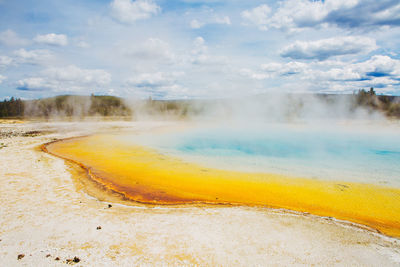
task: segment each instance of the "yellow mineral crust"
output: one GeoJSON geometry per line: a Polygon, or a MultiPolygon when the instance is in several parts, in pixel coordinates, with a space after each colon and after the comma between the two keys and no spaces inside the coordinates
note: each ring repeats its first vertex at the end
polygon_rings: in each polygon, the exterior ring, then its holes
{"type": "Polygon", "coordinates": [[[93,179],[108,188],[122,194],[128,199],[139,202],[153,204],[180,204],[199,203],[257,205],[288,209],[323,216],[328,216],[369,226],[391,236],[400,237],[400,189],[367,184],[349,182],[329,181],[294,177],[265,173],[252,173],[208,168],[176,158],[164,155],[155,150],[130,143],[125,141],[117,135],[103,134],[64,140],[47,144],[45,148],[48,152],[65,159],[71,160],[87,169],[93,179]]]}

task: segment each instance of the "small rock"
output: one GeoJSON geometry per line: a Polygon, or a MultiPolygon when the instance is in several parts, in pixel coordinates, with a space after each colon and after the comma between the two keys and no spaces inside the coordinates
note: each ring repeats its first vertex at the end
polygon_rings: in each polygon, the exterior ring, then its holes
{"type": "Polygon", "coordinates": [[[75,256],[73,259],[67,259],[66,262],[68,264],[76,263],[80,262],[80,258],[79,258],[75,256]]]}
{"type": "Polygon", "coordinates": [[[58,257],[56,257],[55,260],[58,261],[61,259],[58,257]]]}
{"type": "Polygon", "coordinates": [[[25,255],[23,254],[19,254],[17,258],[19,260],[25,257],[25,255]]]}
{"type": "Polygon", "coordinates": [[[110,204],[108,204],[108,208],[111,208],[113,206],[110,204]]]}
{"type": "Polygon", "coordinates": [[[46,256],[47,258],[51,256],[51,254],[47,254],[46,256]]]}
{"type": "Polygon", "coordinates": [[[102,229],[101,226],[99,226],[95,229],[99,230],[102,229]]]}

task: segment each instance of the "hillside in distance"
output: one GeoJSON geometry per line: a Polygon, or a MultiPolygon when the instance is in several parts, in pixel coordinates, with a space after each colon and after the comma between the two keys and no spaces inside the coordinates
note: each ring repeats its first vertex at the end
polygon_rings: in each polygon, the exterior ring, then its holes
{"type": "Polygon", "coordinates": [[[114,96],[97,96],[63,95],[47,98],[32,100],[11,99],[0,102],[0,118],[42,118],[46,119],[59,118],[112,117],[124,117],[135,119],[154,117],[186,118],[199,116],[220,117],[228,118],[238,116],[256,116],[281,120],[305,116],[337,117],[340,113],[343,117],[351,117],[362,109],[364,113],[379,113],[391,118],[400,118],[400,96],[376,95],[372,87],[369,91],[361,90],[351,95],[339,94],[264,94],[239,98],[209,99],[175,100],[136,100],[126,99],[114,96]]]}

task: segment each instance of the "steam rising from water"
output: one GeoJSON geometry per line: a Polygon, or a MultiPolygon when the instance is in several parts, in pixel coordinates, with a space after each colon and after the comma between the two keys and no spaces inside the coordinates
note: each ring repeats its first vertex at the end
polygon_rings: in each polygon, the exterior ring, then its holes
{"type": "Polygon", "coordinates": [[[251,97],[240,99],[223,100],[209,109],[204,110],[203,114],[210,117],[215,117],[233,121],[238,121],[245,123],[250,121],[257,122],[299,122],[314,123],[318,124],[327,120],[331,121],[338,120],[385,120],[383,114],[362,107],[355,104],[354,96],[350,95],[331,95],[295,94],[270,94],[257,97],[251,97]]]}
{"type": "Polygon", "coordinates": [[[133,120],[169,120],[173,119],[226,121],[246,122],[251,121],[263,122],[267,121],[284,122],[318,122],[326,120],[345,120],[352,119],[385,120],[384,114],[357,104],[357,97],[353,95],[325,95],[303,94],[285,94],[273,93],[264,95],[239,97],[222,99],[165,101],[124,99],[106,96],[62,96],[35,101],[25,102],[25,116],[42,116],[49,118],[62,118],[66,117],[80,119],[90,116],[122,116],[129,117],[133,120]]]}
{"type": "Polygon", "coordinates": [[[322,179],[343,180],[400,186],[400,141],[398,137],[399,128],[375,124],[371,125],[343,125],[337,124],[320,127],[302,124],[278,124],[274,123],[260,124],[247,123],[245,127],[241,124],[207,127],[203,125],[199,128],[159,135],[131,137],[133,141],[151,146],[168,154],[180,157],[212,167],[257,172],[268,172],[284,174],[300,177],[310,177],[322,179]]]}
{"type": "Polygon", "coordinates": [[[147,144],[170,154],[213,167],[258,172],[268,172],[322,179],[345,180],[395,186],[400,186],[400,141],[397,137],[400,132],[400,124],[396,121],[390,121],[381,113],[356,104],[356,96],[350,95],[275,94],[229,99],[192,101],[187,107],[186,118],[200,124],[198,128],[188,131],[140,138],[139,144],[147,144]]]}
{"type": "MultiPolygon", "coordinates": [[[[400,186],[400,142],[397,137],[400,129],[399,125],[388,127],[389,122],[383,114],[357,105],[353,95],[272,94],[266,95],[226,99],[178,101],[126,100],[124,105],[132,111],[132,120],[183,120],[201,123],[198,130],[187,132],[175,132],[169,135],[157,136],[136,139],[141,144],[148,144],[172,154],[218,167],[251,171],[262,171],[326,179],[347,179],[365,182],[380,183],[400,186]]],[[[46,106],[63,106],[68,108],[68,113],[80,117],[93,111],[99,110],[103,111],[102,101],[110,101],[115,104],[109,111],[126,111],[125,107],[121,108],[120,99],[88,97],[64,97],[65,102],[51,103],[51,99],[46,99],[46,106]]],[[[63,116],[62,112],[48,110],[50,117],[63,116]]],[[[36,106],[40,102],[32,102],[28,110],[34,113],[36,106]]]]}

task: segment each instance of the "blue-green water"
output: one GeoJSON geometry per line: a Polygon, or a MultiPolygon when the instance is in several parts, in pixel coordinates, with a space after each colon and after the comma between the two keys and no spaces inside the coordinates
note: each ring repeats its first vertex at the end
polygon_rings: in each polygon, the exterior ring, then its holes
{"type": "Polygon", "coordinates": [[[400,132],[395,129],[380,129],[376,127],[372,127],[355,130],[344,127],[303,127],[283,125],[265,125],[261,127],[214,127],[198,128],[185,131],[166,134],[152,140],[151,144],[166,153],[181,157],[186,160],[198,162],[211,167],[257,172],[270,172],[322,179],[346,180],[400,186],[400,132]]]}

